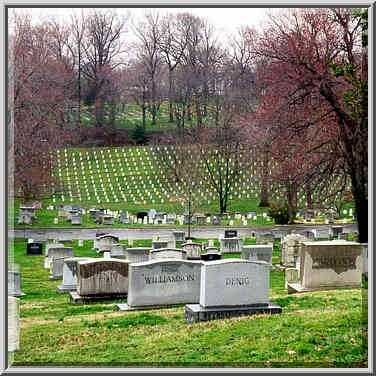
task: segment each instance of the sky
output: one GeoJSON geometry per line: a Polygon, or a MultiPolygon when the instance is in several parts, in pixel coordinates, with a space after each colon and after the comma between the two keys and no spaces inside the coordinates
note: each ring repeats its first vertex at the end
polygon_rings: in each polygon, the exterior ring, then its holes
{"type": "MultiPolygon", "coordinates": [[[[234,34],[240,26],[246,25],[255,27],[257,29],[269,10],[271,9],[265,8],[196,8],[192,7],[188,8],[157,8],[158,12],[162,14],[169,12],[179,12],[188,11],[203,18],[206,18],[216,29],[218,33],[223,35],[234,34]]],[[[69,19],[69,15],[73,13],[73,8],[21,8],[20,12],[22,9],[31,14],[35,20],[48,16],[48,17],[52,16],[59,20],[69,19]]],[[[142,17],[146,8],[117,8],[117,12],[124,13],[128,10],[136,17],[142,17]]],[[[75,8],[75,11],[79,11],[80,8],[75,8]]]]}

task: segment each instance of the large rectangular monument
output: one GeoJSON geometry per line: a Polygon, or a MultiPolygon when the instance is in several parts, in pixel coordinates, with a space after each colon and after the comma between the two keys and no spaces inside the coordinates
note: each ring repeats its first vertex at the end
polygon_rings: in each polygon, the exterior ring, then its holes
{"type": "Polygon", "coordinates": [[[157,260],[147,262],[130,264],[129,285],[127,304],[120,304],[116,306],[121,310],[144,309],[174,305],[178,304],[199,302],[200,294],[201,268],[202,263],[200,261],[178,260],[157,260]]]}
{"type": "Polygon", "coordinates": [[[298,283],[287,283],[287,293],[293,293],[320,290],[325,290],[346,287],[359,287],[361,284],[362,260],[362,248],[361,244],[355,242],[336,240],[338,241],[327,241],[303,242],[301,245],[301,250],[299,270],[299,279],[298,283]]]}
{"type": "Polygon", "coordinates": [[[226,259],[207,263],[203,263],[201,272],[200,303],[186,305],[185,313],[187,322],[191,323],[199,321],[206,321],[216,319],[260,313],[281,313],[281,307],[269,302],[269,277],[270,265],[263,261],[251,261],[240,259],[226,259]]]}
{"type": "Polygon", "coordinates": [[[77,303],[93,300],[100,300],[122,298],[126,296],[128,292],[128,282],[129,262],[125,260],[115,259],[108,258],[110,259],[96,259],[77,262],[77,291],[71,291],[70,294],[72,302],[77,303]]]}

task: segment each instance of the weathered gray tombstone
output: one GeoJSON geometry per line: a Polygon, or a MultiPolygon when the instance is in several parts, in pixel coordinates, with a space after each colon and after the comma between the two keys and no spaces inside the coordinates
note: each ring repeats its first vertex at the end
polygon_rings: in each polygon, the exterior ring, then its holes
{"type": "Polygon", "coordinates": [[[35,211],[36,209],[34,207],[30,206],[20,206],[19,209],[19,216],[26,215],[30,216],[32,219],[36,218],[35,211]]]}
{"type": "Polygon", "coordinates": [[[327,229],[321,229],[317,228],[312,230],[314,237],[315,240],[328,240],[329,238],[329,230],[327,229]]]}
{"type": "Polygon", "coordinates": [[[282,240],[280,248],[280,262],[281,266],[286,267],[296,267],[296,261],[300,253],[301,243],[308,240],[305,236],[298,234],[289,234],[282,240]]]}
{"type": "Polygon", "coordinates": [[[62,257],[56,257],[52,258],[51,262],[50,271],[49,280],[61,280],[63,277],[63,270],[65,258],[66,259],[70,257],[64,256],[62,257]]]}
{"type": "Polygon", "coordinates": [[[20,326],[19,322],[20,312],[19,298],[12,296],[8,296],[8,352],[12,352],[19,349],[19,340],[20,326]]]}
{"type": "Polygon", "coordinates": [[[157,212],[156,210],[152,208],[152,209],[149,210],[148,214],[149,220],[154,221],[154,218],[157,212]]]}
{"type": "Polygon", "coordinates": [[[71,224],[74,225],[82,225],[82,215],[78,215],[80,214],[76,215],[72,215],[71,218],[71,224]]]}
{"type": "Polygon", "coordinates": [[[286,268],[285,271],[285,288],[287,289],[288,284],[294,283],[298,283],[299,281],[299,269],[297,268],[286,268]]]}
{"type": "Polygon", "coordinates": [[[338,239],[340,234],[343,232],[343,226],[332,226],[329,228],[330,238],[333,239],[338,239]]]}
{"type": "Polygon", "coordinates": [[[274,243],[274,235],[270,232],[266,232],[268,233],[261,233],[257,239],[257,244],[261,244],[259,245],[265,244],[274,243]]]}
{"type": "Polygon", "coordinates": [[[201,321],[205,321],[223,318],[264,313],[282,313],[282,308],[269,301],[269,279],[270,265],[262,261],[251,261],[239,259],[228,259],[203,263],[201,273],[200,300],[199,304],[188,304],[185,308],[186,322],[191,323],[201,321]]]}
{"type": "Polygon", "coordinates": [[[18,220],[18,224],[25,224],[30,225],[32,221],[32,217],[28,213],[24,213],[26,214],[19,215],[18,220]]]}
{"type": "Polygon", "coordinates": [[[118,304],[117,307],[121,310],[146,309],[188,303],[192,303],[199,302],[200,294],[201,268],[202,263],[199,261],[175,260],[156,260],[147,262],[130,264],[129,285],[127,304],[118,304]]]}
{"type": "Polygon", "coordinates": [[[172,233],[174,237],[176,242],[184,242],[185,240],[185,232],[183,231],[173,231],[172,233]]]}
{"type": "Polygon", "coordinates": [[[206,225],[206,217],[204,216],[199,215],[195,217],[197,218],[196,219],[197,225],[202,226],[202,225],[206,225]]]}
{"type": "Polygon", "coordinates": [[[173,214],[169,213],[167,215],[166,223],[169,224],[174,224],[175,222],[175,218],[177,217],[173,214]]]}
{"type": "Polygon", "coordinates": [[[21,277],[20,268],[19,264],[12,264],[9,269],[8,272],[8,296],[12,296],[17,297],[27,295],[21,291],[21,277]]]}
{"type": "Polygon", "coordinates": [[[125,250],[126,260],[131,263],[140,262],[144,262],[149,261],[151,248],[145,247],[136,247],[132,248],[128,248],[125,250]]]}
{"type": "Polygon", "coordinates": [[[51,268],[51,264],[53,259],[56,258],[66,257],[66,258],[70,257],[74,257],[73,251],[73,247],[66,247],[56,246],[58,247],[53,247],[49,248],[48,253],[46,256],[45,267],[46,268],[51,268]]]}
{"type": "Polygon", "coordinates": [[[90,260],[93,258],[85,257],[86,258],[78,257],[72,257],[70,258],[65,258],[63,268],[63,280],[61,285],[57,286],[56,290],[59,293],[63,293],[72,291],[76,290],[77,286],[77,262],[80,261],[90,260]]]}
{"type": "Polygon", "coordinates": [[[251,261],[264,261],[271,265],[272,263],[273,244],[270,244],[266,245],[251,245],[243,246],[242,252],[241,254],[241,258],[244,259],[251,261]]]}
{"type": "Polygon", "coordinates": [[[286,229],[273,229],[271,232],[273,236],[274,240],[282,241],[282,239],[290,233],[290,230],[286,229]]]}
{"type": "Polygon", "coordinates": [[[122,224],[129,224],[130,222],[130,220],[128,212],[123,212],[119,215],[118,220],[118,222],[122,224]]]}
{"type": "Polygon", "coordinates": [[[211,219],[212,226],[213,225],[220,225],[221,223],[221,218],[220,220],[219,216],[213,216],[211,219]]]}
{"type": "Polygon", "coordinates": [[[117,244],[119,242],[119,238],[117,236],[110,234],[106,234],[98,237],[97,238],[97,242],[98,248],[97,252],[100,253],[108,251],[109,252],[111,251],[113,244],[117,244]]]}
{"type": "Polygon", "coordinates": [[[152,243],[152,248],[154,249],[167,248],[168,246],[168,241],[166,240],[153,240],[152,243]]]}
{"type": "Polygon", "coordinates": [[[171,259],[186,260],[187,258],[187,253],[185,250],[176,248],[161,248],[159,249],[152,249],[149,254],[150,258],[149,259],[150,261],[164,259],[171,259]]]}
{"type": "Polygon", "coordinates": [[[220,245],[220,249],[221,253],[235,253],[240,254],[242,250],[243,242],[243,238],[233,237],[231,238],[221,238],[219,239],[220,245]]]}
{"type": "Polygon", "coordinates": [[[182,249],[186,251],[187,253],[187,259],[190,260],[200,260],[201,252],[201,244],[199,243],[195,243],[191,242],[193,243],[186,243],[182,244],[182,249]]]}
{"type": "Polygon", "coordinates": [[[347,233],[340,233],[338,237],[339,240],[348,240],[348,238],[349,234],[347,233]]]}
{"type": "Polygon", "coordinates": [[[95,259],[77,262],[77,291],[70,291],[71,302],[76,303],[81,303],[88,301],[122,298],[126,296],[128,291],[128,273],[129,262],[125,260],[115,259],[100,259],[95,259]]]}
{"type": "Polygon", "coordinates": [[[127,259],[126,258],[126,252],[125,254],[126,249],[125,245],[121,244],[113,244],[111,249],[110,254],[111,258],[127,259]]]}
{"type": "Polygon", "coordinates": [[[104,215],[103,217],[102,224],[105,225],[113,225],[114,223],[114,217],[110,215],[104,215]]]}
{"type": "Polygon", "coordinates": [[[288,283],[287,288],[288,293],[294,293],[310,291],[334,289],[344,287],[359,287],[361,284],[362,260],[362,247],[359,243],[337,240],[338,241],[305,242],[301,244],[300,256],[299,283],[288,283]]]}
{"type": "Polygon", "coordinates": [[[368,243],[359,243],[362,247],[362,272],[365,273],[366,279],[368,279],[368,243]]]}

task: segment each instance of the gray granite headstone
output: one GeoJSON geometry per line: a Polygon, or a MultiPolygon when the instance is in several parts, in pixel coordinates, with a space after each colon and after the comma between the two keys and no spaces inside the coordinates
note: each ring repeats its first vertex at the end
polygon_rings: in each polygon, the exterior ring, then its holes
{"type": "Polygon", "coordinates": [[[191,242],[193,243],[188,243],[182,244],[182,249],[186,251],[187,253],[187,257],[188,261],[190,259],[195,260],[193,259],[200,260],[201,252],[201,244],[199,243],[195,243],[191,242]]]}
{"type": "Polygon", "coordinates": [[[269,276],[270,266],[266,262],[258,261],[251,261],[239,259],[226,259],[224,260],[214,261],[210,263],[204,263],[202,267],[200,298],[200,306],[207,307],[237,306],[255,304],[269,304],[269,276]]]}
{"type": "Polygon", "coordinates": [[[97,237],[97,241],[98,251],[96,251],[100,253],[105,252],[110,252],[112,248],[113,244],[118,244],[119,240],[119,239],[117,236],[109,234],[107,234],[97,237]]]}
{"type": "Polygon", "coordinates": [[[358,243],[348,241],[336,240],[334,241],[327,241],[303,242],[301,246],[300,254],[299,282],[295,284],[288,284],[288,293],[322,290],[344,287],[358,287],[361,283],[362,261],[362,246],[358,243]]]}
{"type": "Polygon", "coordinates": [[[110,254],[111,258],[116,258],[125,259],[126,257],[125,250],[126,252],[126,246],[122,244],[113,244],[111,249],[110,254]]]}
{"type": "Polygon", "coordinates": [[[259,313],[281,313],[281,307],[269,302],[269,275],[270,265],[262,261],[251,261],[240,259],[226,259],[217,261],[208,262],[203,263],[201,273],[200,304],[188,304],[185,309],[186,321],[190,323],[229,317],[248,315],[259,313]]]}
{"type": "Polygon", "coordinates": [[[19,349],[19,338],[20,326],[19,321],[20,313],[19,298],[11,296],[8,296],[8,352],[12,352],[19,349]]]}
{"type": "Polygon", "coordinates": [[[57,292],[62,293],[76,290],[77,286],[77,262],[80,261],[90,260],[93,258],[88,257],[84,258],[80,257],[72,257],[70,258],[65,258],[63,268],[63,280],[61,285],[57,286],[57,292]]]}
{"type": "Polygon", "coordinates": [[[187,253],[185,250],[176,248],[161,248],[159,249],[152,249],[149,254],[150,256],[150,261],[154,260],[167,259],[173,259],[186,260],[187,258],[187,253]]]}
{"type": "Polygon", "coordinates": [[[8,272],[8,296],[12,296],[17,297],[26,295],[21,290],[21,275],[19,267],[19,264],[13,264],[8,272]]]}
{"type": "Polygon", "coordinates": [[[233,237],[231,238],[223,238],[219,239],[220,245],[220,249],[221,253],[236,253],[240,254],[242,250],[243,242],[243,238],[233,237]]]}
{"type": "Polygon", "coordinates": [[[73,248],[71,247],[64,247],[59,246],[55,247],[50,247],[48,250],[48,254],[46,255],[45,262],[45,268],[51,268],[51,264],[53,259],[55,258],[68,257],[74,257],[73,248]]]}
{"type": "Polygon", "coordinates": [[[201,261],[173,260],[157,260],[148,262],[130,264],[129,283],[129,288],[127,301],[127,305],[118,305],[119,309],[145,308],[149,307],[179,304],[186,303],[194,303],[199,301],[200,291],[201,269],[201,261]]]}
{"type": "Polygon", "coordinates": [[[183,231],[174,231],[172,232],[176,242],[184,242],[185,240],[185,232],[183,231]]]}
{"type": "Polygon", "coordinates": [[[264,261],[268,263],[268,264],[272,264],[273,243],[268,245],[251,245],[243,246],[242,255],[241,253],[241,258],[252,261],[264,261]]]}
{"type": "Polygon", "coordinates": [[[145,247],[135,247],[133,248],[128,248],[125,250],[126,260],[130,262],[131,263],[138,262],[142,262],[149,261],[151,248],[145,247]]]}

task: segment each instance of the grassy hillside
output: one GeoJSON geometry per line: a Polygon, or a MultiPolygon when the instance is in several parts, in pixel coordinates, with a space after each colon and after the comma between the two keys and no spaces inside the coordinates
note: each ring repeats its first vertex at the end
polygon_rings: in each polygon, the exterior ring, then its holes
{"type": "MultiPolygon", "coordinates": [[[[15,352],[13,366],[67,366],[174,367],[259,367],[264,368],[293,367],[323,368],[332,367],[367,367],[367,345],[365,334],[367,312],[362,309],[362,289],[356,288],[287,295],[284,285],[284,272],[270,271],[270,300],[280,305],[284,311],[278,315],[258,315],[189,324],[185,321],[184,306],[146,311],[117,311],[115,305],[118,301],[100,302],[83,305],[70,304],[68,294],[56,294],[56,287],[61,281],[48,280],[48,270],[43,268],[44,256],[25,256],[26,239],[16,239],[14,261],[21,266],[22,290],[27,295],[20,298],[20,349],[15,352]]],[[[93,241],[85,241],[82,248],[74,241],[75,256],[99,257],[92,249],[93,241]]],[[[273,263],[279,263],[279,247],[274,247],[273,263]]],[[[151,240],[135,241],[135,246],[150,245],[151,240]]]]}

